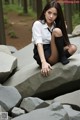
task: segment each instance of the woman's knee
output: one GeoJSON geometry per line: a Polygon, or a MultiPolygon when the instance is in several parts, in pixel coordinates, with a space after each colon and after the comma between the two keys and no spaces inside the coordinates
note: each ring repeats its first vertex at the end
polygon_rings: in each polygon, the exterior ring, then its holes
{"type": "Polygon", "coordinates": [[[77,50],[77,49],[76,45],[71,44],[69,48],[69,52],[72,54],[76,52],[77,50]]]}
{"type": "Polygon", "coordinates": [[[52,34],[56,37],[61,37],[62,36],[62,32],[60,28],[54,28],[54,29],[52,34]]]}

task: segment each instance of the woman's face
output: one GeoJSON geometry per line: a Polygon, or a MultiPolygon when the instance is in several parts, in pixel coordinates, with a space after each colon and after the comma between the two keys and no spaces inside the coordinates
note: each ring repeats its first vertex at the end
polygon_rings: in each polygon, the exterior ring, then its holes
{"type": "Polygon", "coordinates": [[[57,17],[57,9],[53,7],[49,9],[45,12],[45,16],[46,22],[48,25],[49,26],[51,26],[53,22],[54,22],[57,17]]]}

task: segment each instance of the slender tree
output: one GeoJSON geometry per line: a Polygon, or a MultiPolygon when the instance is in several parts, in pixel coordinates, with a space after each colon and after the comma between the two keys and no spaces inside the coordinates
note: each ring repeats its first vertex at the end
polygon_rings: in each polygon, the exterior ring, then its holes
{"type": "Polygon", "coordinates": [[[5,4],[9,4],[9,0],[5,0],[5,4]]]}
{"type": "Polygon", "coordinates": [[[32,8],[35,13],[36,11],[36,0],[32,1],[32,8]]]}
{"type": "Polygon", "coordinates": [[[71,4],[66,4],[68,3],[64,4],[64,10],[65,16],[65,20],[67,24],[67,31],[70,35],[72,32],[72,13],[71,4]]]}
{"type": "Polygon", "coordinates": [[[31,8],[32,4],[32,0],[28,0],[29,1],[29,5],[31,8]]]}
{"type": "Polygon", "coordinates": [[[28,5],[27,0],[23,0],[23,10],[26,15],[28,12],[28,5]]]}
{"type": "Polygon", "coordinates": [[[12,0],[12,4],[14,4],[14,0],[12,0]]]}
{"type": "Polygon", "coordinates": [[[49,2],[51,0],[46,0],[46,2],[49,2]]]}
{"type": "Polygon", "coordinates": [[[18,5],[21,6],[22,6],[22,4],[21,0],[18,0],[18,5]]]}
{"type": "Polygon", "coordinates": [[[0,44],[6,44],[5,35],[4,23],[3,12],[2,4],[2,0],[0,0],[0,44]]]}
{"type": "Polygon", "coordinates": [[[36,0],[37,12],[37,18],[39,18],[41,14],[42,8],[42,0],[36,0]]]}

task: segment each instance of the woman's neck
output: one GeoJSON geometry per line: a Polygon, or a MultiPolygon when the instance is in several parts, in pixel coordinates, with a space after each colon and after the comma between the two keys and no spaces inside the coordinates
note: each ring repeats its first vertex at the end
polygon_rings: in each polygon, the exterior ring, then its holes
{"type": "Polygon", "coordinates": [[[48,24],[47,22],[48,27],[51,28],[52,26],[52,24],[48,24]]]}

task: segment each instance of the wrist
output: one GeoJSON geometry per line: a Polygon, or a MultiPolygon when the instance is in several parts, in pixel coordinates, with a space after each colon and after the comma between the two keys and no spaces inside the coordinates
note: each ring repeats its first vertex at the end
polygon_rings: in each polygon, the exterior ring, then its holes
{"type": "Polygon", "coordinates": [[[42,64],[46,62],[46,60],[42,60],[41,62],[42,64]]]}

